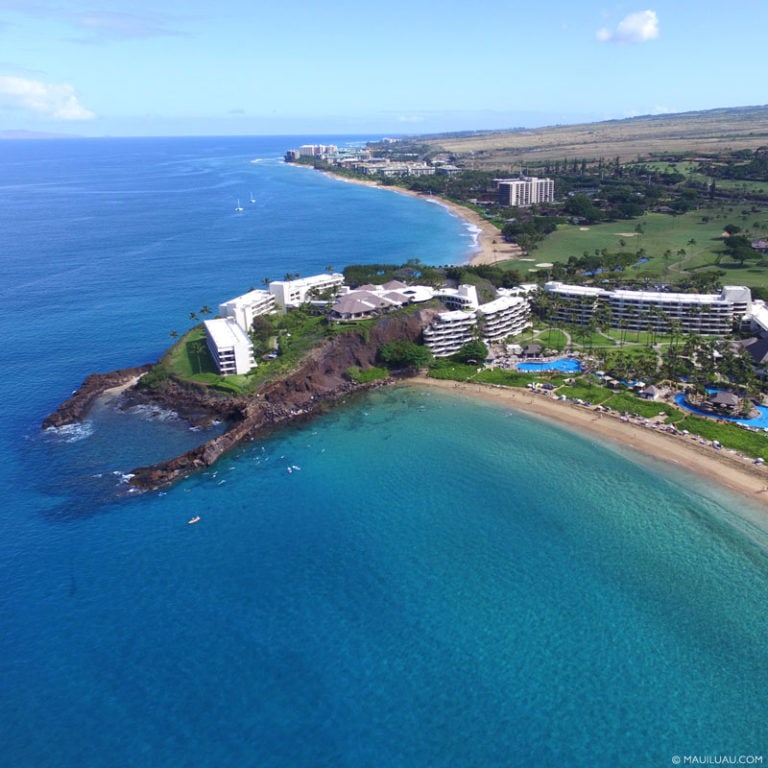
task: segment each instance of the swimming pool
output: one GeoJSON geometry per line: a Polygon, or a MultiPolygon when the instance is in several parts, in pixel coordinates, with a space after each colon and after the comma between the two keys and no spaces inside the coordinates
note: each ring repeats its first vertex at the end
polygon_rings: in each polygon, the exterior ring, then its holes
{"type": "MultiPolygon", "coordinates": [[[[761,429],[768,430],[768,408],[763,406],[756,406],[760,415],[750,419],[739,418],[731,416],[717,415],[696,408],[686,403],[684,394],[677,394],[674,399],[676,403],[687,411],[712,418],[719,419],[761,429]]],[[[711,392],[716,390],[707,390],[711,392]]]]}
{"type": "Polygon", "coordinates": [[[580,361],[572,358],[562,358],[546,362],[530,362],[518,363],[516,367],[518,371],[529,372],[537,372],[554,371],[571,373],[580,372],[582,369],[580,361]]]}

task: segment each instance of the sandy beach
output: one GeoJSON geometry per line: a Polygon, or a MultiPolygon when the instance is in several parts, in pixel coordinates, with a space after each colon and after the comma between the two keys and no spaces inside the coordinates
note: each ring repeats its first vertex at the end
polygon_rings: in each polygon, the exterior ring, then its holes
{"type": "MultiPolygon", "coordinates": [[[[735,493],[757,505],[768,506],[768,468],[754,463],[752,459],[704,445],[688,436],[678,436],[606,414],[601,414],[587,407],[552,399],[542,394],[534,394],[527,390],[475,383],[459,383],[420,376],[408,381],[413,384],[503,403],[509,407],[581,432],[587,433],[641,453],[664,464],[673,465],[735,493]]],[[[768,515],[758,520],[747,518],[768,532],[768,515]]]]}
{"type": "Polygon", "coordinates": [[[524,256],[524,252],[517,244],[505,242],[499,230],[482,216],[471,209],[440,199],[437,204],[442,205],[458,217],[463,219],[478,229],[478,252],[473,255],[469,263],[473,265],[492,264],[503,261],[517,260],[524,256]]]}

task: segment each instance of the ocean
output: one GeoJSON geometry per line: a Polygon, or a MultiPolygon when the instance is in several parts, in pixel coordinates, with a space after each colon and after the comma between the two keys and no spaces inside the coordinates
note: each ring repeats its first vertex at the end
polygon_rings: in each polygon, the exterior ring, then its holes
{"type": "Polygon", "coordinates": [[[0,512],[0,747],[3,764],[16,768],[75,767],[433,767],[670,765],[689,756],[768,755],[768,537],[746,520],[744,502],[669,468],[488,402],[404,385],[350,398],[326,415],[241,448],[210,469],[160,493],[129,495],[123,477],[131,468],[180,453],[210,436],[159,410],[120,411],[104,401],[80,427],[44,432],[39,425],[89,374],[154,361],[198,311],[292,271],[307,275],[354,263],[458,263],[469,257],[475,234],[442,207],[385,191],[356,186],[280,162],[284,150],[306,142],[349,143],[366,137],[224,137],[0,142],[0,274],[4,423],[0,438],[3,502],[0,512]]]}

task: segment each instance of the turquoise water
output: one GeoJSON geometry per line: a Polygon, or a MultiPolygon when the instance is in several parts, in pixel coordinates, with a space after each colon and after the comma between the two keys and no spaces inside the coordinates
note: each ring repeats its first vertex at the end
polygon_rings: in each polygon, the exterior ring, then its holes
{"type": "Polygon", "coordinates": [[[571,372],[577,372],[581,370],[581,365],[580,361],[570,358],[563,358],[545,362],[523,362],[516,365],[517,370],[528,372],[542,372],[546,371],[571,372]]]}
{"type": "Polygon", "coordinates": [[[6,173],[0,195],[8,219],[0,231],[4,338],[25,342],[4,345],[7,374],[0,382],[7,419],[1,438],[4,503],[0,509],[0,740],[4,764],[19,766],[372,766],[669,765],[673,754],[759,752],[768,741],[764,713],[768,705],[766,535],[741,518],[752,509],[718,489],[492,404],[418,388],[390,388],[348,401],[320,419],[252,443],[164,493],[129,496],[120,476],[135,465],[172,455],[206,437],[164,412],[122,412],[103,402],[82,428],[42,434],[39,421],[91,371],[143,363],[163,351],[171,328],[183,329],[189,312],[288,269],[304,273],[393,252],[438,263],[464,259],[472,234],[437,206],[338,182],[278,163],[281,151],[306,139],[226,139],[0,143],[6,173]],[[250,190],[271,209],[268,220],[232,214],[233,199],[248,200],[250,190]]]}

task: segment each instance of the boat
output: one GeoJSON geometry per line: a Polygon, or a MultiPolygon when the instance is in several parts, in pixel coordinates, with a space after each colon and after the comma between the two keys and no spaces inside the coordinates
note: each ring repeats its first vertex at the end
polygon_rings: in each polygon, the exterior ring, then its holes
{"type": "Polygon", "coordinates": [[[235,208],[235,212],[241,212],[244,210],[243,207],[241,207],[239,199],[237,200],[237,204],[235,208]]]}
{"type": "Polygon", "coordinates": [[[250,194],[250,203],[253,204],[257,201],[256,200],[254,197],[252,191],[250,194]]]}
{"type": "Polygon", "coordinates": [[[200,521],[200,516],[195,516],[189,520],[188,523],[189,524],[194,524],[200,521]]]}

